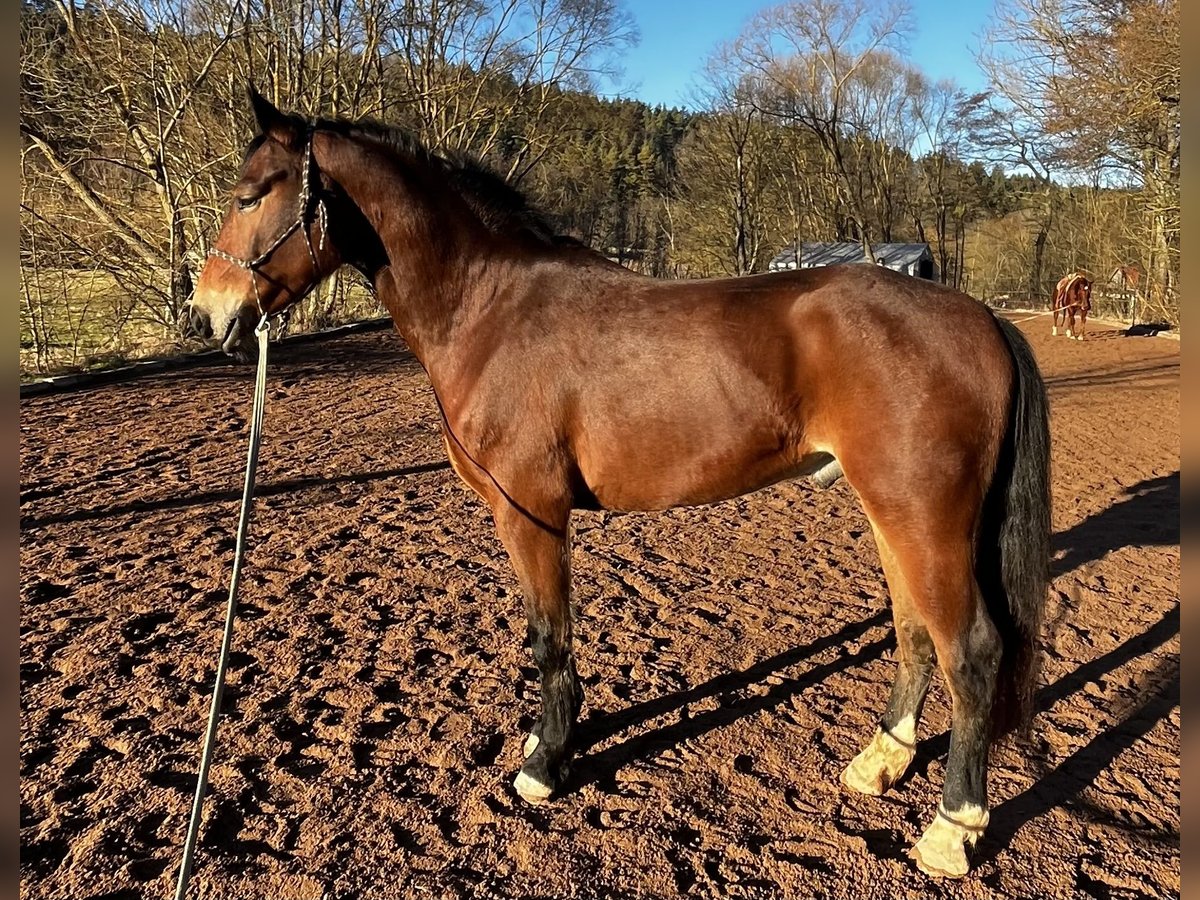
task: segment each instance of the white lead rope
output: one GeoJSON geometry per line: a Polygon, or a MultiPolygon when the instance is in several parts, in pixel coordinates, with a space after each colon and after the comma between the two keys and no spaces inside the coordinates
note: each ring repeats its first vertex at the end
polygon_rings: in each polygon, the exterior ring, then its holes
{"type": "MultiPolygon", "coordinates": [[[[1054,309],[1037,312],[1019,319],[1009,320],[1012,324],[1017,324],[1037,318],[1042,316],[1054,314],[1058,312],[1064,312],[1072,308],[1078,309],[1081,307],[1077,304],[1070,304],[1070,305],[1054,309]]],[[[1007,310],[996,310],[1002,312],[1007,310]]]]}
{"type": "Polygon", "coordinates": [[[1013,324],[1017,324],[1043,316],[1052,314],[1066,308],[1063,308],[1059,310],[1052,310],[1044,311],[1025,316],[1023,318],[1012,320],[1008,320],[1013,324]]]}
{"type": "Polygon", "coordinates": [[[193,803],[174,900],[183,900],[186,893],[198,837],[222,698],[225,678],[232,642],[237,604],[237,595],[252,505],[265,401],[266,373],[269,323],[265,314],[255,330],[258,341],[258,357],[247,466],[223,636],[216,674],[216,678],[193,803]]]}

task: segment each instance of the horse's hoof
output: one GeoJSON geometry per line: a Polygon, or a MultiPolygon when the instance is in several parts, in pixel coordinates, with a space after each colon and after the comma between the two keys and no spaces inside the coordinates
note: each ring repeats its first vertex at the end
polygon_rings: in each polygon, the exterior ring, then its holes
{"type": "Polygon", "coordinates": [[[856,792],[871,796],[881,796],[891,784],[886,782],[883,773],[873,770],[866,764],[860,763],[861,754],[842,771],[840,778],[842,785],[856,792]]]}
{"type": "Polygon", "coordinates": [[[963,841],[931,840],[928,830],[918,843],[910,851],[919,869],[927,875],[944,878],[960,878],[965,876],[969,869],[963,841]]]}
{"type": "Polygon", "coordinates": [[[850,789],[871,796],[880,796],[901,778],[916,753],[912,746],[903,744],[880,728],[865,749],[856,756],[841,774],[841,783],[850,789]]]}
{"type": "Polygon", "coordinates": [[[522,770],[518,774],[514,781],[514,787],[520,797],[527,802],[535,805],[543,803],[549,799],[553,792],[553,788],[540,782],[522,770]]]}
{"type": "Polygon", "coordinates": [[[962,878],[968,873],[969,869],[964,848],[960,845],[956,852],[951,848],[947,848],[943,851],[935,851],[931,848],[922,848],[920,842],[912,848],[911,853],[919,869],[927,875],[938,878],[962,878]]]}
{"type": "Polygon", "coordinates": [[[1057,327],[1053,327],[1052,330],[1052,334],[1053,336],[1057,336],[1059,332],[1057,327]]]}
{"type": "Polygon", "coordinates": [[[965,847],[968,843],[973,847],[987,825],[988,812],[969,805],[955,815],[955,821],[951,821],[939,814],[910,852],[921,871],[933,877],[962,878],[970,870],[965,847]]]}
{"type": "Polygon", "coordinates": [[[534,753],[540,742],[538,735],[530,733],[523,745],[523,756],[526,760],[534,753]]]}

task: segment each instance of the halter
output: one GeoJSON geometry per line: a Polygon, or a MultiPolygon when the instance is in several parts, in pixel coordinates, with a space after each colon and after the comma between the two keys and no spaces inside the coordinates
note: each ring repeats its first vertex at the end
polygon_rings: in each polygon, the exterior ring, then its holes
{"type": "MultiPolygon", "coordinates": [[[[261,316],[265,319],[267,314],[262,305],[258,287],[258,270],[295,231],[301,230],[314,267],[319,267],[308,226],[312,220],[310,214],[314,194],[312,189],[313,137],[316,127],[315,121],[308,127],[296,219],[274,239],[264,252],[253,258],[244,258],[235,256],[214,246],[208,250],[208,255],[219,258],[251,273],[256,306],[261,316]]],[[[318,249],[324,250],[327,228],[327,210],[323,196],[317,195],[315,221],[320,223],[321,233],[318,249]]]]}

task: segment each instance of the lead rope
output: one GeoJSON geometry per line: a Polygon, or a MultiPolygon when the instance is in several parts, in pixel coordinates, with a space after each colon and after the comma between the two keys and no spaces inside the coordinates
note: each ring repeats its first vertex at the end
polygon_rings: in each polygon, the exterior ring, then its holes
{"type": "Polygon", "coordinates": [[[1068,309],[1082,309],[1082,304],[1071,304],[1054,310],[1048,310],[1035,313],[1023,317],[1019,319],[1008,320],[1013,324],[1017,324],[1047,315],[1051,315],[1057,312],[1062,312],[1068,309]]]}
{"type": "Polygon", "coordinates": [[[265,400],[267,353],[270,325],[265,314],[254,331],[258,339],[258,358],[247,464],[223,637],[216,673],[216,678],[203,747],[196,789],[174,899],[183,900],[186,893],[198,837],[213,750],[215,743],[225,678],[232,642],[237,603],[237,595],[252,506],[265,400]]]}

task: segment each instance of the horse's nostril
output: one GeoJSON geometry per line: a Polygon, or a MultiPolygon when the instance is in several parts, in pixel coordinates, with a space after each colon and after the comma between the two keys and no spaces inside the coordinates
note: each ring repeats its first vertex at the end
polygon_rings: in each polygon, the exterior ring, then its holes
{"type": "Polygon", "coordinates": [[[192,306],[188,308],[186,319],[186,329],[189,336],[193,336],[203,340],[210,340],[213,335],[211,321],[208,315],[192,306]]]}

